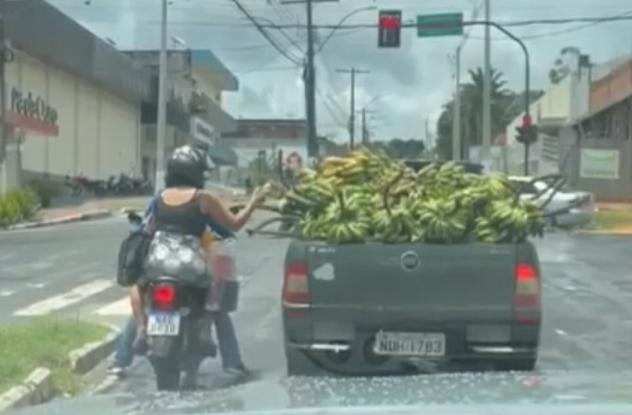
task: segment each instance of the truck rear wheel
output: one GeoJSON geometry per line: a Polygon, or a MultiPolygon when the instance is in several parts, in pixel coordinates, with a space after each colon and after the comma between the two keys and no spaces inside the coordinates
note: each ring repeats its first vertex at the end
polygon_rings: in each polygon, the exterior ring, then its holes
{"type": "Polygon", "coordinates": [[[313,365],[309,359],[302,352],[298,350],[292,349],[286,347],[285,353],[287,365],[287,376],[308,376],[316,374],[313,365]]]}

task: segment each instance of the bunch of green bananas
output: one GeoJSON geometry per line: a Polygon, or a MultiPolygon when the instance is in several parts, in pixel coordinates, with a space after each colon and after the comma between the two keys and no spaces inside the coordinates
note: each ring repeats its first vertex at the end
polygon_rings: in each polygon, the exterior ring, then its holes
{"type": "Polygon", "coordinates": [[[372,240],[390,243],[416,242],[437,243],[455,243],[476,240],[493,243],[523,241],[530,235],[541,235],[543,224],[540,210],[535,206],[519,200],[503,175],[478,175],[466,173],[463,167],[453,163],[431,164],[417,172],[382,153],[376,153],[365,149],[352,152],[344,157],[328,157],[315,170],[305,169],[298,174],[299,184],[285,195],[275,208],[279,213],[300,218],[299,225],[303,238],[338,243],[359,243],[372,240]]]}

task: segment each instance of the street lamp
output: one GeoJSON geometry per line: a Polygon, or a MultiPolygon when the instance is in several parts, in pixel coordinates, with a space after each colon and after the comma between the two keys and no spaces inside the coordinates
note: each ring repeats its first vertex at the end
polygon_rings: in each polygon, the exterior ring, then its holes
{"type": "Polygon", "coordinates": [[[336,31],[341,27],[344,22],[353,16],[361,12],[375,10],[377,9],[377,6],[368,6],[356,9],[348,13],[347,15],[343,16],[333,29],[330,32],[320,45],[316,52],[317,54],[321,51],[331,38],[336,31]]]}

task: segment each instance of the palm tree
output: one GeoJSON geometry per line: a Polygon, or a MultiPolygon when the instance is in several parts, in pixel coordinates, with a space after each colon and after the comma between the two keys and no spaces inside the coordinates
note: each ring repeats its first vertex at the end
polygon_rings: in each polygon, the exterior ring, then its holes
{"type": "MultiPolygon", "coordinates": [[[[470,145],[478,145],[482,143],[483,89],[484,71],[480,67],[475,70],[469,70],[470,82],[463,87],[461,99],[463,107],[462,112],[466,118],[466,129],[469,133],[466,138],[470,145]]],[[[503,130],[506,124],[506,107],[508,98],[513,95],[506,87],[506,82],[503,73],[492,67],[491,72],[491,103],[492,135],[496,135],[503,130]]]]}

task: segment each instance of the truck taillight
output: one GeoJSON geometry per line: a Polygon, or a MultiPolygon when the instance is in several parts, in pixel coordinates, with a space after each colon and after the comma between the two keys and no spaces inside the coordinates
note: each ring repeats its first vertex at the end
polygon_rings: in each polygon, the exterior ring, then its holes
{"type": "Polygon", "coordinates": [[[171,310],[174,308],[176,297],[176,287],[171,284],[161,284],[153,287],[152,294],[153,305],[160,310],[171,310]]]}
{"type": "Polygon", "coordinates": [[[309,295],[308,278],[308,264],[304,261],[298,261],[287,265],[285,272],[285,276],[283,290],[283,299],[284,305],[291,307],[305,305],[309,304],[310,299],[309,295]]]}
{"type": "Polygon", "coordinates": [[[535,322],[539,320],[540,316],[540,285],[538,279],[538,271],[533,265],[526,263],[519,263],[515,269],[515,286],[514,305],[515,317],[517,321],[524,322],[535,322]]]}

